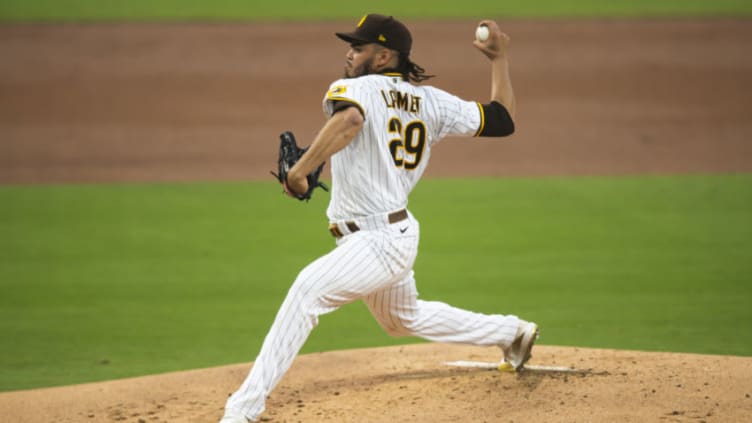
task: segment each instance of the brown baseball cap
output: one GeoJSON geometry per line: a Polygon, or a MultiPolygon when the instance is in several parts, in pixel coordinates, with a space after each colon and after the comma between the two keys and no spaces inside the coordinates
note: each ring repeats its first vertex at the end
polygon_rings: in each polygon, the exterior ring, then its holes
{"type": "Polygon", "coordinates": [[[376,43],[405,54],[409,56],[412,44],[412,37],[407,27],[403,24],[391,16],[387,16],[378,14],[367,14],[361,18],[357,25],[356,29],[352,32],[345,33],[341,32],[335,33],[339,38],[349,43],[376,43]]]}

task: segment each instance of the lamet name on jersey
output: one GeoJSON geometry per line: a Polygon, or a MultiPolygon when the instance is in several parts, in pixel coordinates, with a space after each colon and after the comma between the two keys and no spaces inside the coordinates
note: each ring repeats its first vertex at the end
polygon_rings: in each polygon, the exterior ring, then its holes
{"type": "Polygon", "coordinates": [[[387,108],[400,109],[412,113],[420,114],[421,101],[421,97],[408,93],[392,90],[387,91],[381,90],[381,94],[387,108]]]}

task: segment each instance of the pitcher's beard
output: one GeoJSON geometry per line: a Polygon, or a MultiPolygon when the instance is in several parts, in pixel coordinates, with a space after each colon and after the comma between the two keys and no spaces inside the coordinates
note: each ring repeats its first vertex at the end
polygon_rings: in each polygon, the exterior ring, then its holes
{"type": "Polygon", "coordinates": [[[356,78],[361,76],[371,74],[375,72],[372,70],[373,58],[371,58],[359,66],[351,69],[353,71],[348,71],[347,65],[344,70],[344,78],[356,78]]]}

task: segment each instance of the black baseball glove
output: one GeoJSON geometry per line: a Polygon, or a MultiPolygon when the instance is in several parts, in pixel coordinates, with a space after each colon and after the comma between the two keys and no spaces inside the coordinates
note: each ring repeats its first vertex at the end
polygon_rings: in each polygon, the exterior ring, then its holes
{"type": "Polygon", "coordinates": [[[307,175],[308,189],[306,193],[296,193],[289,189],[287,185],[287,177],[289,171],[309,148],[299,148],[292,132],[287,131],[280,134],[280,143],[278,163],[278,173],[271,172],[283,186],[286,193],[302,201],[307,201],[311,198],[313,191],[316,187],[321,187],[323,190],[328,192],[328,187],[318,180],[324,166],[324,162],[311,173],[307,175]]]}

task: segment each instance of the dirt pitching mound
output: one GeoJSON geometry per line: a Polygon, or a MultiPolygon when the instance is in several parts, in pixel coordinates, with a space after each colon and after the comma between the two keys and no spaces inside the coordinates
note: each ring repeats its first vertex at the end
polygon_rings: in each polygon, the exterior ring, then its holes
{"type": "MultiPolygon", "coordinates": [[[[670,353],[660,353],[537,346],[530,365],[573,369],[531,369],[521,374],[503,373],[493,370],[447,366],[446,362],[461,360],[485,363],[499,360],[498,349],[436,344],[415,345],[318,353],[300,356],[270,398],[262,422],[555,422],[589,421],[610,422],[744,422],[752,413],[752,358],[670,353]]],[[[227,396],[239,386],[250,368],[249,363],[229,366],[75,386],[0,394],[0,412],[6,422],[218,422],[227,396]]]]}

